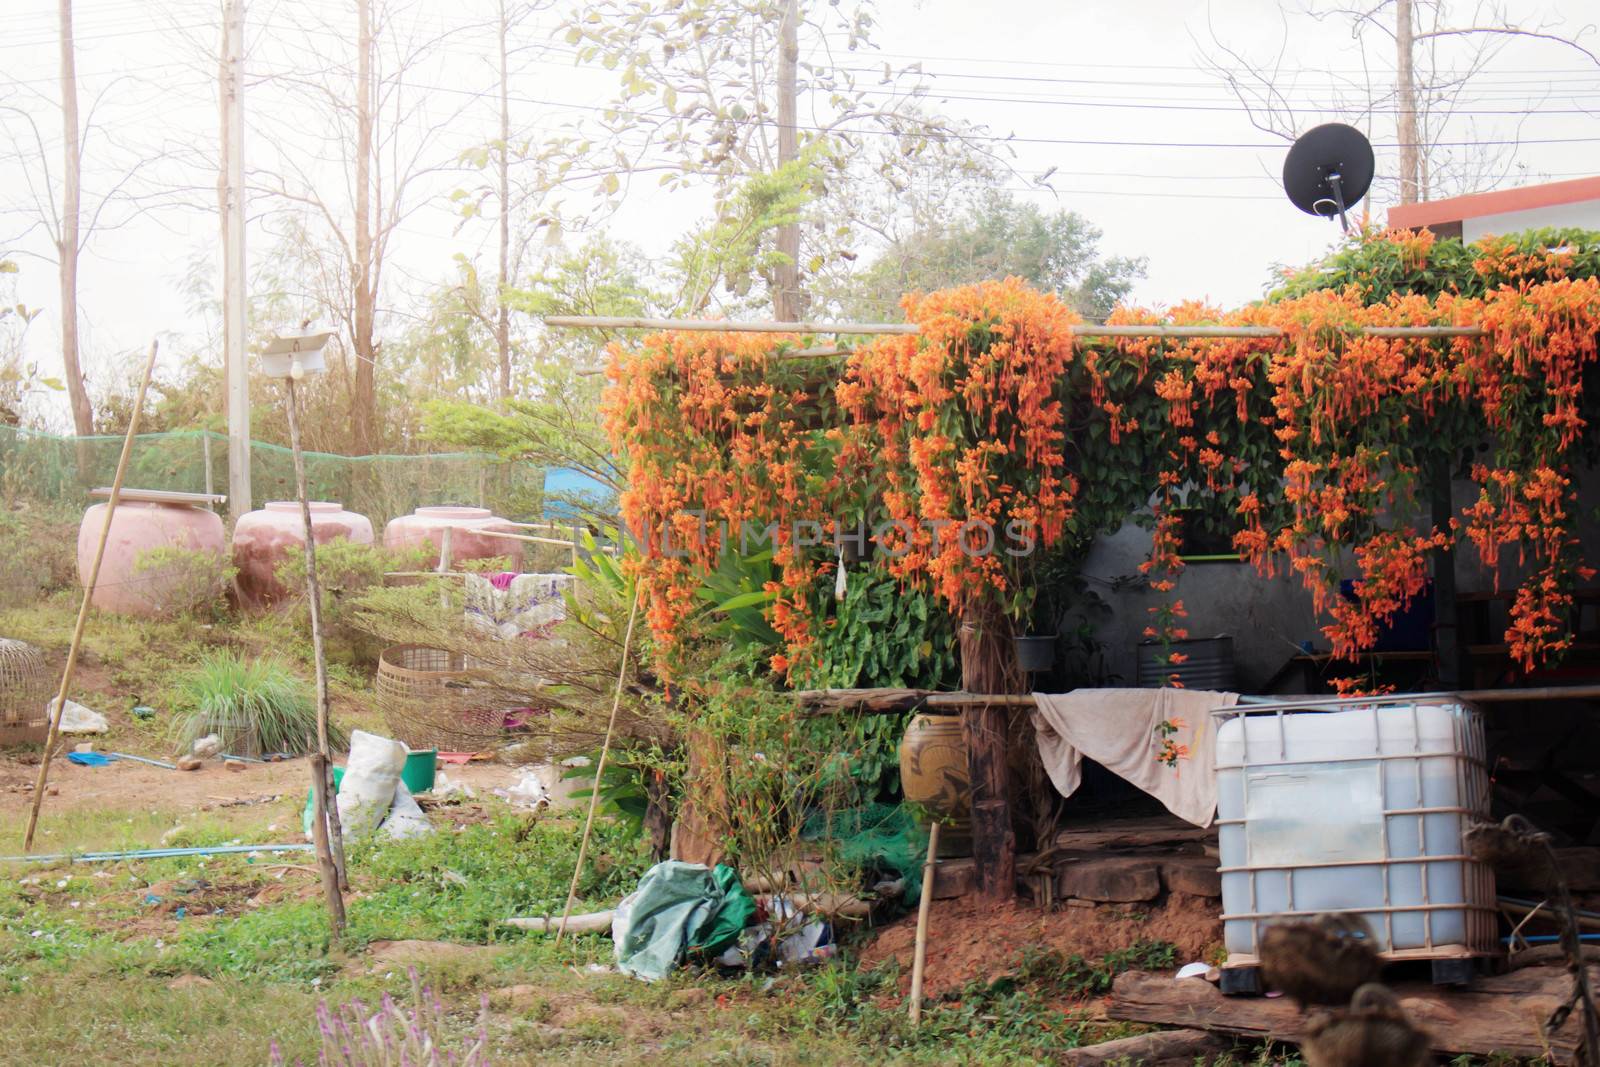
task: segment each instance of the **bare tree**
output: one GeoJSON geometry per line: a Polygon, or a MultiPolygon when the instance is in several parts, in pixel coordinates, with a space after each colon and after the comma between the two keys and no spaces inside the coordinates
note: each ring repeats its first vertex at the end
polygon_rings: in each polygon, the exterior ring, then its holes
{"type": "Polygon", "coordinates": [[[79,91],[72,0],[58,0],[58,100],[25,81],[0,80],[0,146],[16,182],[0,187],[0,218],[12,222],[0,241],[14,258],[28,257],[53,264],[57,270],[62,380],[69,401],[75,433],[84,437],[95,432],[94,409],[87,384],[82,350],[79,278],[81,256],[96,235],[122,226],[172,198],[174,190],[147,180],[150,167],[170,154],[166,146],[134,146],[118,136],[117,122],[103,120],[102,112],[137,99],[136,81],[122,76],[101,84],[84,107],[79,91]],[[60,147],[46,131],[49,113],[60,108],[60,147]]]}
{"type": "Polygon", "coordinates": [[[476,186],[455,191],[464,221],[484,216],[492,217],[495,227],[497,274],[492,291],[477,283],[477,271],[471,271],[471,282],[457,288],[464,307],[492,333],[497,365],[497,397],[503,405],[513,394],[514,330],[506,293],[519,285],[537,233],[544,228],[551,243],[559,243],[560,230],[538,210],[552,183],[538,159],[537,135],[514,116],[512,88],[525,60],[548,49],[543,40],[517,46],[512,40],[532,15],[548,8],[553,0],[498,0],[490,29],[494,40],[495,82],[491,92],[496,107],[497,137],[467,152],[466,161],[486,175],[476,186]]]}
{"type": "Polygon", "coordinates": [[[314,219],[332,255],[324,279],[340,291],[324,308],[341,326],[350,407],[352,448],[359,453],[373,452],[380,440],[377,377],[382,345],[379,335],[382,298],[392,243],[408,219],[440,192],[442,177],[456,168],[460,152],[451,148],[452,130],[473,96],[436,91],[426,80],[443,44],[466,26],[427,31],[405,17],[412,8],[387,0],[356,0],[353,49],[347,24],[301,21],[293,9],[277,9],[298,33],[278,35],[286,43],[280,69],[267,72],[261,85],[286,85],[289,98],[280,115],[269,105],[254,107],[274,161],[250,173],[248,184],[300,218],[314,219]],[[306,117],[313,116],[317,126],[306,129],[306,117]]]}
{"type": "Polygon", "coordinates": [[[1584,43],[1595,31],[1591,25],[1568,32],[1561,24],[1514,19],[1500,4],[1477,2],[1469,10],[1444,0],[1377,0],[1367,5],[1308,5],[1296,16],[1321,28],[1344,27],[1353,43],[1360,67],[1356,73],[1301,67],[1290,53],[1290,16],[1285,12],[1282,42],[1275,58],[1263,62],[1230,44],[1226,33],[1209,24],[1209,46],[1202,46],[1201,63],[1230,88],[1258,129],[1291,140],[1311,124],[1308,114],[1334,115],[1368,130],[1392,130],[1396,156],[1395,177],[1379,176],[1378,186],[1400,203],[1478,191],[1498,185],[1515,168],[1515,148],[1526,115],[1509,114],[1494,135],[1480,135],[1478,121],[1464,101],[1507,43],[1518,38],[1543,41],[1600,65],[1600,58],[1584,43]],[[1393,58],[1393,80],[1374,70],[1393,58]],[[1303,90],[1300,75],[1314,76],[1317,86],[1303,90]],[[1315,105],[1308,106],[1300,99],[1314,93],[1315,105]]]}

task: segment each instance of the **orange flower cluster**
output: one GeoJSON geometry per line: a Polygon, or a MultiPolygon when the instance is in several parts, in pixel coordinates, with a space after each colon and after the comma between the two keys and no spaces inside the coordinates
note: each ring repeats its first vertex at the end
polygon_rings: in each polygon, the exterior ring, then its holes
{"type": "Polygon", "coordinates": [[[795,338],[736,333],[681,332],[652,335],[633,349],[615,342],[609,349],[609,385],[603,403],[604,428],[627,466],[627,487],[620,499],[622,517],[640,552],[630,562],[640,580],[648,624],[660,650],[670,649],[687,619],[699,609],[695,591],[725,553],[754,553],[770,548],[782,580],[771,584],[770,622],[796,653],[812,639],[806,595],[820,564],[796,544],[796,532],[809,532],[804,523],[816,519],[815,500],[832,492],[831,461],[836,435],[814,429],[814,396],[803,387],[803,371],[791,361],[772,358],[797,343],[795,338]]]}
{"type": "Polygon", "coordinates": [[[1018,600],[1031,594],[1020,578],[1023,557],[1006,551],[1032,543],[1037,551],[1059,542],[1073,519],[1077,480],[1067,469],[1064,406],[1060,397],[1073,352],[1072,325],[1079,320],[1055,297],[1034,292],[1017,278],[906,298],[907,318],[921,327],[919,335],[889,335],[854,353],[836,395],[853,426],[855,444],[841,455],[841,469],[857,479],[878,479],[895,555],[887,565],[896,576],[928,580],[957,616],[989,597],[1016,613],[1027,606],[1018,600]]]}

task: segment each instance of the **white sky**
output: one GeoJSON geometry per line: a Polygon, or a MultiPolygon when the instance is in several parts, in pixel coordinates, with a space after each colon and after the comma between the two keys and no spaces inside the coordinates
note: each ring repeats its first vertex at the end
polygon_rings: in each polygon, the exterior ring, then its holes
{"type": "MultiPolygon", "coordinates": [[[[892,63],[922,60],[938,109],[1016,138],[1018,182],[1051,168],[1059,199],[1041,190],[1022,194],[1080,212],[1103,230],[1105,253],[1149,256],[1149,274],[1134,296],[1147,304],[1206,297],[1228,306],[1258,297],[1272,265],[1314,259],[1335,236],[1333,225],[1298,213],[1283,198],[1277,181],[1287,143],[1255,128],[1226,87],[1200,66],[1215,34],[1242,54],[1271,62],[1288,30],[1285,69],[1333,70],[1382,84],[1392,80],[1393,53],[1373,37],[1364,61],[1343,21],[1299,16],[1314,0],[1022,0],[976,5],[967,0],[882,0],[874,39],[892,63]]],[[[86,254],[79,288],[91,381],[157,332],[200,336],[206,325],[180,287],[192,261],[219,246],[214,205],[216,119],[213,48],[221,19],[217,0],[82,0],[76,5],[83,106],[104,93],[98,116],[138,153],[160,143],[178,154],[151,173],[192,188],[188,207],[163,210],[94,237],[86,254]]],[[[1506,43],[1461,99],[1451,139],[1508,141],[1504,186],[1600,172],[1600,67],[1558,45],[1520,38],[1506,43]]],[[[0,9],[0,105],[39,124],[52,168],[59,166],[60,126],[56,105],[55,0],[8,0],[0,9]]],[[[490,255],[488,226],[457,228],[446,194],[466,179],[444,174],[395,242],[394,308],[452,271],[452,254],[490,255]]],[[[342,0],[250,0],[249,75],[268,75],[302,39],[323,50],[342,48],[337,22],[352,9],[342,0]],[[318,18],[328,20],[308,37],[295,36],[318,18]]],[[[527,101],[517,119],[537,130],[607,100],[615,75],[575,69],[559,56],[527,67],[514,92],[527,101]]],[[[461,33],[419,78],[429,118],[452,114],[492,81],[484,35],[461,33]]],[[[646,181],[614,223],[613,233],[657,253],[706,209],[703,194],[658,192],[646,181]]],[[[45,310],[28,335],[31,354],[55,373],[57,337],[54,264],[22,257],[19,296],[45,310]]],[[[47,250],[38,233],[14,240],[26,217],[3,210],[27,199],[39,165],[0,158],[0,254],[47,250]]],[[[1289,74],[1287,92],[1302,128],[1343,118],[1325,73],[1289,74]]],[[[418,0],[404,20],[413,31],[463,25],[487,13],[488,0],[418,0]]],[[[1510,5],[1523,23],[1578,33],[1593,0],[1518,0],[1510,5]]],[[[294,122],[269,84],[253,90],[246,106],[258,136],[246,150],[253,165],[272,155],[261,132],[294,122]]],[[[469,109],[438,134],[446,155],[493,136],[492,112],[469,109]]],[[[116,149],[91,138],[85,159],[91,194],[117,173],[116,149]]],[[[1366,124],[1379,146],[1379,173],[1394,172],[1392,119],[1366,124]]],[[[559,20],[547,11],[535,17],[530,40],[559,20]]],[[[251,230],[253,255],[270,244],[258,221],[251,230]]],[[[1600,51],[1592,28],[1584,43],[1600,51]]]]}

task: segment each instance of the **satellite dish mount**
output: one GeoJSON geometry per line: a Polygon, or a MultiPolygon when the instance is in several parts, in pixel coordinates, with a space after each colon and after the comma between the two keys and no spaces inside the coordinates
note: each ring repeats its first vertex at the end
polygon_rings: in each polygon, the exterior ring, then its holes
{"type": "Polygon", "coordinates": [[[1338,218],[1344,232],[1351,230],[1347,214],[1368,192],[1375,172],[1375,161],[1371,145],[1361,132],[1346,124],[1332,123],[1314,128],[1296,140],[1285,159],[1283,177],[1285,191],[1292,203],[1306,213],[1326,218],[1338,218]]]}

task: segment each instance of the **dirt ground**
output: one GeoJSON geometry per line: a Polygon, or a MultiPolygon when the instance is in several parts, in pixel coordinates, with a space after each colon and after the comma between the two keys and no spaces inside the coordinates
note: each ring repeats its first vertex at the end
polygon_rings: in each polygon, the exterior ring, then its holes
{"type": "MultiPolygon", "coordinates": [[[[1163,903],[1146,905],[1063,906],[1054,911],[1044,912],[1023,901],[998,905],[971,896],[933,902],[929,920],[924,982],[925,993],[935,998],[972,980],[991,980],[1012,970],[1024,948],[1043,948],[1093,959],[1143,940],[1166,941],[1176,944],[1180,963],[1208,959],[1220,945],[1222,931],[1217,901],[1171,893],[1163,903]]],[[[908,993],[917,916],[914,912],[886,928],[863,952],[861,964],[867,968],[894,958],[900,963],[901,993],[908,993]]]]}
{"type": "MultiPolygon", "coordinates": [[[[57,791],[45,797],[43,813],[117,809],[146,810],[174,815],[256,803],[265,803],[284,796],[302,795],[309,786],[310,765],[304,757],[275,763],[248,763],[243,771],[227,771],[220,760],[210,760],[200,770],[189,772],[169,770],[133,761],[119,759],[106,766],[86,767],[71,763],[63,754],[52,761],[48,785],[57,791]]],[[[36,755],[30,764],[13,757],[0,758],[0,826],[24,817],[32,801],[32,789],[38,770],[36,755]]],[[[451,781],[464,783],[481,794],[496,787],[509,787],[517,781],[518,769],[493,762],[476,762],[463,765],[439,765],[451,781]]]]}

